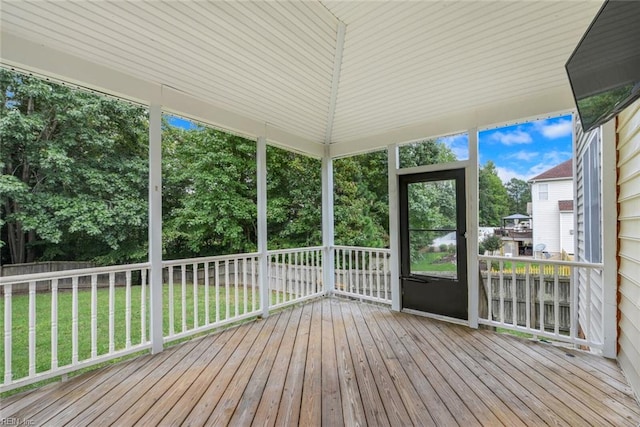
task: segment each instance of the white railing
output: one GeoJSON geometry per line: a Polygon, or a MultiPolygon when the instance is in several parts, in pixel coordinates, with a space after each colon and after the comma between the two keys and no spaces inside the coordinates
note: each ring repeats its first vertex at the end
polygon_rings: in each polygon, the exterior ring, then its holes
{"type": "Polygon", "coordinates": [[[322,281],[322,247],[301,248],[268,251],[268,280],[271,297],[270,308],[277,308],[296,303],[325,294],[322,281]]]}
{"type": "Polygon", "coordinates": [[[602,273],[602,264],[592,264],[577,262],[486,256],[479,256],[480,264],[480,324],[517,331],[558,341],[587,346],[592,349],[601,349],[603,345],[602,291],[597,282],[602,273]]]}
{"type": "Polygon", "coordinates": [[[167,342],[195,334],[230,323],[259,315],[261,307],[258,272],[259,253],[246,254],[163,261],[164,305],[164,341],[167,342]]]}
{"type": "Polygon", "coordinates": [[[0,355],[3,360],[1,392],[42,380],[61,375],[92,365],[139,351],[150,347],[148,328],[148,263],[139,264],[0,277],[0,284],[3,339],[0,355]]]}
{"type": "Polygon", "coordinates": [[[335,269],[334,294],[355,297],[359,299],[391,304],[390,275],[390,265],[389,260],[391,253],[389,249],[341,246],[334,246],[334,253],[335,269]]]}

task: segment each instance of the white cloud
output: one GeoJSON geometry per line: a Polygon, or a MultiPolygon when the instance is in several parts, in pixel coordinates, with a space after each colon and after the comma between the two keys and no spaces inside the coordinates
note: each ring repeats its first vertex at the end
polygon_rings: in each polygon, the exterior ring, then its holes
{"type": "Polygon", "coordinates": [[[509,132],[496,131],[491,134],[491,139],[499,142],[504,145],[510,146],[513,145],[526,144],[530,144],[533,140],[530,134],[521,130],[522,129],[516,129],[515,131],[509,132]]]}
{"type": "Polygon", "coordinates": [[[468,159],[468,134],[459,134],[456,135],[439,138],[438,142],[445,144],[454,154],[458,160],[468,159]]]}
{"type": "Polygon", "coordinates": [[[537,129],[544,137],[550,139],[555,139],[572,135],[572,124],[571,120],[566,119],[562,119],[551,123],[549,120],[542,120],[534,123],[537,129]]]}
{"type": "Polygon", "coordinates": [[[528,162],[533,160],[534,159],[539,156],[540,153],[531,151],[520,150],[520,151],[514,153],[507,156],[508,157],[506,158],[519,160],[528,162]]]}
{"type": "Polygon", "coordinates": [[[516,171],[512,169],[499,166],[496,166],[496,171],[498,176],[504,183],[508,183],[512,178],[515,178],[526,181],[531,177],[516,171]]]}
{"type": "Polygon", "coordinates": [[[542,161],[530,167],[529,172],[529,179],[542,173],[562,163],[571,158],[572,154],[570,152],[556,151],[551,151],[544,154],[542,161]]]}

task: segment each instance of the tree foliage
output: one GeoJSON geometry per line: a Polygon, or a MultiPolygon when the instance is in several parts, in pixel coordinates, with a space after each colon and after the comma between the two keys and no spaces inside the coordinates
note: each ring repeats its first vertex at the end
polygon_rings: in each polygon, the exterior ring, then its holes
{"type": "Polygon", "coordinates": [[[505,187],[498,175],[496,167],[492,161],[489,161],[479,169],[479,222],[481,226],[497,227],[501,225],[502,218],[509,215],[509,198],[505,187]]]}
{"type": "Polygon", "coordinates": [[[275,147],[269,146],[267,150],[267,212],[269,243],[269,248],[273,249],[310,246],[322,245],[322,208],[321,179],[321,160],[305,156],[275,147]]]}
{"type": "Polygon", "coordinates": [[[179,258],[255,251],[257,242],[256,181],[256,144],[252,141],[212,129],[201,127],[189,130],[169,126],[165,124],[163,128],[163,241],[165,258],[179,258]]]}
{"type": "Polygon", "coordinates": [[[147,117],[144,109],[0,69],[0,92],[3,98],[0,107],[0,169],[0,206],[9,256],[4,259],[14,263],[29,262],[38,259],[67,259],[72,252],[75,259],[93,259],[108,253],[108,263],[139,259],[145,252],[147,221],[146,197],[148,171],[146,157],[147,117]]]}
{"type": "Polygon", "coordinates": [[[375,247],[384,247],[388,245],[388,183],[387,174],[388,164],[386,151],[378,151],[355,156],[339,159],[334,162],[334,199],[335,243],[339,245],[375,247]]]}
{"type": "Polygon", "coordinates": [[[509,200],[509,214],[514,214],[518,213],[523,214],[527,214],[527,203],[531,202],[531,189],[529,184],[525,181],[513,177],[505,186],[509,200]]]}

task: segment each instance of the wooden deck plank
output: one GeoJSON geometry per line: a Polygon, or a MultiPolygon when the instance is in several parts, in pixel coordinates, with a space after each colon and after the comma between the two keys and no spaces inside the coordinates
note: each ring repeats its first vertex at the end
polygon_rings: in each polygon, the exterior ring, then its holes
{"type": "Polygon", "coordinates": [[[340,302],[340,310],[344,324],[346,325],[345,330],[353,362],[354,370],[367,423],[371,425],[386,426],[390,426],[390,421],[386,414],[384,405],[379,391],[376,385],[373,372],[367,358],[366,350],[363,345],[358,334],[357,330],[354,326],[355,322],[351,314],[351,308],[349,304],[340,302]]]}
{"type": "Polygon", "coordinates": [[[426,355],[438,368],[440,372],[459,395],[481,424],[486,425],[503,425],[492,409],[504,405],[497,402],[495,406],[490,405],[490,400],[494,400],[492,392],[487,394],[486,388],[481,386],[474,374],[458,359],[456,355],[447,350],[431,333],[427,327],[431,322],[413,316],[403,317],[407,322],[421,338],[419,342],[426,355]]]}
{"type": "Polygon", "coordinates": [[[342,408],[342,398],[339,379],[338,366],[335,337],[330,299],[324,299],[317,303],[322,305],[321,354],[321,417],[322,425],[331,427],[345,424],[344,423],[342,408]]]}
{"type": "Polygon", "coordinates": [[[391,313],[387,310],[379,308],[368,310],[386,336],[402,364],[410,379],[415,382],[425,383],[417,384],[416,388],[420,390],[420,395],[437,425],[462,425],[466,427],[479,426],[479,422],[468,409],[460,398],[439,373],[437,369],[422,352],[410,335],[411,331],[404,328],[398,328],[399,322],[390,318],[391,313]]]}
{"type": "Polygon", "coordinates": [[[566,357],[564,352],[557,351],[555,357],[547,358],[534,351],[522,351],[523,348],[527,348],[521,340],[503,336],[499,338],[503,348],[515,357],[519,355],[523,362],[536,366],[536,370],[540,377],[544,377],[554,384],[554,389],[569,395],[581,404],[580,408],[584,417],[586,411],[592,414],[592,419],[601,423],[610,422],[618,426],[626,425],[634,426],[628,421],[633,414],[616,400],[600,392],[578,377],[562,369],[558,369],[558,365],[552,360],[566,357]],[[606,420],[601,416],[602,412],[609,412],[606,420]]]}
{"type": "MultiPolygon", "coordinates": [[[[35,404],[52,405],[57,400],[63,397],[68,393],[77,388],[82,387],[85,382],[94,380],[99,377],[107,377],[113,369],[120,369],[113,364],[102,369],[87,372],[72,378],[73,381],[66,380],[59,382],[54,382],[43,386],[39,388],[27,391],[23,393],[11,396],[0,400],[0,414],[18,414],[22,409],[35,404]]],[[[149,354],[141,357],[150,358],[149,354]]]]}
{"type": "MultiPolygon", "coordinates": [[[[265,351],[270,343],[276,343],[281,337],[281,331],[286,324],[288,313],[286,315],[281,312],[264,320],[264,326],[240,365],[236,370],[230,383],[226,388],[219,401],[206,423],[209,425],[228,425],[241,399],[245,394],[246,389],[262,359],[265,351]]],[[[260,382],[260,376],[265,373],[256,373],[256,377],[260,382]]]]}
{"type": "MultiPolygon", "coordinates": [[[[518,397],[521,403],[510,400],[516,406],[513,410],[519,410],[518,414],[523,421],[529,425],[538,425],[569,426],[569,423],[556,415],[543,401],[539,399],[537,394],[530,391],[529,388],[522,385],[526,380],[520,382],[516,380],[521,374],[516,370],[508,365],[507,361],[502,362],[497,355],[495,356],[488,352],[483,352],[478,349],[474,334],[470,336],[466,336],[465,344],[462,348],[468,357],[464,359],[474,371],[480,367],[495,379],[498,383],[495,388],[503,387],[513,395],[518,397]],[[531,415],[527,415],[527,407],[531,415]]],[[[458,328],[453,330],[461,332],[458,328]]]]}
{"type": "Polygon", "coordinates": [[[0,418],[24,420],[32,425],[241,425],[427,425],[460,425],[467,427],[482,425],[604,425],[637,426],[640,422],[640,407],[613,363],[592,355],[403,313],[392,312],[385,307],[326,297],[277,313],[269,317],[172,347],[157,355],[148,355],[1,401],[0,418]]]}
{"type": "Polygon", "coordinates": [[[255,368],[253,373],[249,379],[242,395],[228,424],[243,426],[250,425],[253,420],[275,361],[275,358],[289,322],[291,311],[288,310],[283,312],[279,313],[279,319],[265,346],[261,356],[255,364],[255,368]]]}
{"type": "Polygon", "coordinates": [[[159,407],[153,411],[148,412],[145,416],[140,419],[136,425],[144,426],[157,425],[166,421],[176,424],[182,424],[191,411],[193,407],[199,400],[218,374],[222,369],[246,336],[250,329],[246,327],[239,327],[228,331],[232,336],[222,350],[209,362],[204,370],[179,398],[179,399],[172,404],[168,402],[166,406],[159,407]]]}
{"type": "Polygon", "coordinates": [[[433,415],[439,416],[441,425],[451,425],[455,423],[439,397],[434,392],[427,380],[414,373],[420,371],[412,364],[413,362],[400,343],[396,348],[393,344],[398,344],[396,339],[389,341],[393,334],[385,334],[382,329],[385,325],[375,322],[377,307],[360,305],[360,309],[379,351],[383,356],[384,362],[402,399],[414,425],[428,426],[437,424],[433,415]],[[425,396],[430,404],[428,409],[420,396],[425,396]],[[406,373],[405,368],[415,370],[410,376],[406,373]]]}
{"type": "Polygon", "coordinates": [[[55,417],[65,418],[68,422],[77,415],[87,413],[88,416],[94,409],[94,403],[99,400],[106,393],[122,384],[123,380],[135,375],[139,378],[143,378],[145,374],[173,356],[176,351],[186,355],[190,351],[191,345],[184,348],[176,348],[175,351],[169,351],[156,359],[145,357],[149,363],[140,365],[132,361],[112,366],[87,382],[96,385],[95,387],[76,387],[68,393],[64,393],[65,387],[60,387],[62,392],[59,396],[48,394],[49,401],[42,399],[35,404],[27,407],[15,414],[15,418],[28,419],[37,425],[42,424],[55,417]],[[65,410],[71,406],[78,408],[71,411],[65,410]]]}
{"type": "Polygon", "coordinates": [[[262,330],[273,317],[269,317],[265,322],[264,320],[253,322],[247,334],[219,372],[206,389],[192,408],[190,413],[183,422],[184,425],[204,425],[207,421],[215,409],[226,390],[229,386],[236,372],[242,364],[245,358],[252,348],[256,340],[259,337],[262,330]]]}
{"type": "Polygon", "coordinates": [[[136,423],[147,425],[153,425],[158,423],[175,403],[203,373],[207,366],[228,343],[236,331],[229,330],[220,333],[217,339],[210,344],[200,355],[195,352],[197,357],[186,358],[179,365],[179,369],[174,370],[166,375],[176,378],[171,386],[166,386],[173,378],[164,379],[156,384],[127,410],[121,413],[119,417],[114,421],[114,425],[132,425],[136,423]]]}
{"type": "Polygon", "coordinates": [[[131,373],[117,375],[117,383],[115,387],[110,387],[103,391],[100,386],[86,395],[82,400],[73,403],[73,408],[79,408],[81,403],[87,409],[77,413],[73,410],[60,413],[50,421],[56,425],[66,425],[87,426],[100,417],[100,421],[114,418],[127,409],[157,382],[162,380],[166,372],[169,372],[193,354],[201,351],[209,345],[209,341],[191,341],[185,348],[179,347],[160,363],[152,363],[131,373]]]}
{"type": "Polygon", "coordinates": [[[322,421],[322,312],[322,306],[320,302],[316,301],[312,303],[313,309],[307,350],[300,412],[299,425],[312,426],[321,425],[322,421]]]}
{"type": "Polygon", "coordinates": [[[364,426],[367,422],[362,400],[356,376],[345,325],[340,308],[340,302],[336,300],[330,299],[330,305],[332,316],[332,325],[334,333],[337,369],[341,393],[341,401],[344,424],[347,426],[364,426]]]}
{"type": "MultiPolygon", "coordinates": [[[[602,357],[595,355],[588,355],[576,350],[563,348],[561,349],[550,344],[543,344],[527,340],[522,342],[531,351],[539,353],[544,359],[551,360],[556,364],[558,369],[565,370],[602,393],[615,399],[620,403],[633,412],[636,416],[640,416],[640,409],[635,402],[633,392],[629,385],[624,382],[624,377],[620,375],[611,376],[606,374],[601,370],[594,367],[589,362],[588,366],[580,365],[576,363],[576,355],[580,355],[578,360],[586,362],[593,361],[595,365],[602,365],[610,368],[617,367],[615,361],[606,359],[602,361],[602,357]],[[557,357],[558,351],[569,357],[557,357]]],[[[618,368],[618,374],[620,374],[620,369],[618,368]]],[[[612,369],[607,369],[608,373],[612,369]]]]}
{"type": "Polygon", "coordinates": [[[391,425],[411,425],[412,421],[400,394],[396,388],[391,375],[388,370],[372,336],[358,305],[352,304],[350,306],[352,318],[365,351],[367,361],[371,368],[374,380],[381,397],[388,418],[391,425]]]}
{"type": "Polygon", "coordinates": [[[483,344],[482,351],[486,355],[492,353],[500,358],[498,364],[515,379],[519,381],[522,387],[530,390],[536,395],[541,397],[548,408],[556,414],[561,417],[570,425],[611,425],[597,417],[593,417],[581,403],[560,389],[552,382],[539,374],[535,365],[531,365],[522,361],[523,353],[515,356],[496,345],[494,334],[474,334],[474,338],[483,344]]]}
{"type": "Polygon", "coordinates": [[[276,420],[276,425],[295,425],[299,424],[300,410],[301,405],[304,374],[306,367],[306,357],[311,325],[311,317],[313,308],[313,304],[307,304],[303,310],[294,345],[288,369],[276,420]]]}
{"type": "Polygon", "coordinates": [[[252,425],[268,427],[275,425],[278,410],[281,400],[288,369],[290,361],[292,357],[296,335],[299,327],[303,308],[297,307],[292,310],[288,325],[280,345],[266,385],[254,417],[252,425]]]}

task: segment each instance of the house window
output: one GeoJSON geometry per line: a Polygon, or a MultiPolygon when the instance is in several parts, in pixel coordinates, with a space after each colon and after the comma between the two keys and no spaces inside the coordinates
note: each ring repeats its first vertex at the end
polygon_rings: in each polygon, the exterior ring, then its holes
{"type": "Polygon", "coordinates": [[[602,205],[601,198],[601,187],[600,172],[601,168],[600,151],[600,136],[598,131],[598,134],[591,142],[588,149],[584,152],[582,161],[584,172],[584,201],[585,261],[597,263],[602,262],[602,240],[601,209],[602,205]]]}
{"type": "Polygon", "coordinates": [[[548,184],[539,184],[538,187],[538,200],[548,200],[548,184]]]}

